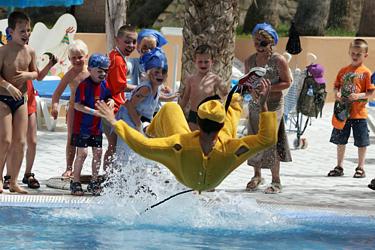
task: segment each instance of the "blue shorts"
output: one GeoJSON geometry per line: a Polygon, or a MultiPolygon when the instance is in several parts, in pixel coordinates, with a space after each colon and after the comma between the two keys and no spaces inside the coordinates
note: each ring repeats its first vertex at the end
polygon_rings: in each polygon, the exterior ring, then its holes
{"type": "Polygon", "coordinates": [[[85,147],[94,147],[101,148],[102,146],[102,135],[92,135],[76,134],[72,134],[71,139],[71,146],[87,148],[85,147]]]}
{"type": "Polygon", "coordinates": [[[353,129],[354,145],[357,147],[365,147],[370,145],[369,132],[366,119],[348,119],[343,129],[341,130],[334,128],[331,135],[330,142],[331,142],[338,145],[346,145],[350,136],[351,128],[353,129]]]}

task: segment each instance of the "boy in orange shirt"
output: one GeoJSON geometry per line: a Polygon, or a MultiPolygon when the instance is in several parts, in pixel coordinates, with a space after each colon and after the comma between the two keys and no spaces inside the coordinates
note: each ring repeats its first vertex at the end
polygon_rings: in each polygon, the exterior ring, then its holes
{"type": "MultiPolygon", "coordinates": [[[[114,112],[117,113],[121,105],[125,103],[126,98],[125,95],[125,91],[136,88],[135,87],[127,83],[127,57],[136,49],[137,33],[134,26],[128,25],[122,25],[119,29],[115,38],[116,46],[109,54],[110,64],[107,76],[107,87],[111,90],[112,98],[115,102],[114,112]]],[[[116,134],[112,130],[110,125],[103,120],[102,126],[108,141],[108,147],[105,153],[103,166],[104,172],[110,166],[113,160],[113,154],[115,153],[117,138],[116,134]]]]}
{"type": "Polygon", "coordinates": [[[368,55],[368,45],[366,41],[362,39],[356,39],[351,42],[349,49],[349,54],[351,58],[351,64],[341,69],[338,74],[334,85],[335,97],[338,104],[348,107],[347,113],[348,117],[344,116],[340,116],[336,111],[332,120],[333,127],[330,142],[337,144],[337,166],[327,174],[330,176],[344,176],[343,163],[345,151],[345,147],[348,141],[351,129],[353,130],[354,144],[358,149],[358,165],[355,171],[354,178],[365,178],[364,166],[365,162],[366,149],[369,144],[369,132],[367,124],[367,112],[366,105],[368,98],[374,91],[375,87],[371,82],[371,71],[362,63],[368,55]]]}

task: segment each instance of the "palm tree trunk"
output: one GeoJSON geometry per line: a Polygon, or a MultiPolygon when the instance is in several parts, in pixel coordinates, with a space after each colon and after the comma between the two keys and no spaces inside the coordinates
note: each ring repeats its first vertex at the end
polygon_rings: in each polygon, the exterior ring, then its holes
{"type": "Polygon", "coordinates": [[[374,20],[375,14],[375,1],[371,0],[365,0],[362,11],[362,13],[359,28],[357,35],[358,36],[375,36],[375,18],[374,20]]]}
{"type": "Polygon", "coordinates": [[[128,17],[129,23],[136,26],[140,28],[147,27],[151,27],[155,22],[161,13],[163,13],[167,7],[171,4],[173,0],[154,0],[138,1],[130,1],[130,4],[128,12],[128,17]]]}
{"type": "Polygon", "coordinates": [[[186,0],[185,4],[186,10],[184,21],[183,34],[182,76],[182,82],[180,90],[184,89],[184,80],[186,76],[193,73],[195,68],[193,59],[194,57],[194,51],[196,47],[202,44],[207,44],[212,47],[214,60],[213,72],[219,75],[229,85],[232,73],[232,65],[234,57],[235,39],[235,33],[238,22],[238,0],[228,0],[224,1],[220,0],[186,0]]]}
{"type": "Polygon", "coordinates": [[[295,23],[297,31],[302,35],[319,36],[323,36],[325,32],[326,25],[328,20],[329,13],[331,0],[321,0],[317,1],[305,0],[299,0],[297,10],[295,16],[295,23]]]}
{"type": "Polygon", "coordinates": [[[119,28],[125,24],[126,22],[126,18],[127,0],[106,0],[106,27],[107,47],[107,51],[109,51],[114,48],[114,39],[119,28]]]}
{"type": "Polygon", "coordinates": [[[360,15],[362,11],[364,0],[331,0],[330,12],[328,22],[328,27],[339,28],[349,31],[355,31],[358,29],[360,20],[360,15]]]}
{"type": "Polygon", "coordinates": [[[246,15],[243,27],[243,31],[246,33],[250,33],[255,25],[258,23],[265,22],[270,23],[273,27],[277,27],[279,20],[279,15],[277,7],[278,7],[278,0],[273,0],[261,1],[257,0],[252,3],[249,8],[246,15]]]}

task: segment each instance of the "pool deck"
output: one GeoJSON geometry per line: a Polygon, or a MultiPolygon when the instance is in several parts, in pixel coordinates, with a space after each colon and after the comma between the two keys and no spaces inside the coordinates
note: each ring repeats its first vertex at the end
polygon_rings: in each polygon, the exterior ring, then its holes
{"type": "MultiPolygon", "coordinates": [[[[353,138],[351,138],[347,147],[344,164],[344,177],[326,177],[327,173],[336,165],[336,146],[328,142],[332,127],[330,122],[333,108],[333,104],[329,103],[325,107],[322,118],[312,120],[312,125],[308,126],[304,136],[308,142],[308,147],[304,149],[292,150],[293,163],[281,163],[281,178],[283,186],[283,192],[279,194],[264,194],[263,191],[271,181],[270,170],[261,170],[266,182],[256,192],[245,192],[244,189],[253,172],[252,168],[244,164],[232,173],[217,189],[243,195],[244,198],[256,199],[260,203],[274,205],[302,206],[303,207],[357,211],[361,213],[369,213],[374,214],[375,192],[367,187],[372,178],[375,178],[375,132],[371,130],[370,135],[372,145],[368,146],[365,169],[367,178],[357,179],[353,178],[357,157],[357,149],[353,144],[353,138]]],[[[41,181],[42,187],[38,190],[29,190],[29,195],[10,194],[6,189],[0,196],[0,203],[6,201],[27,199],[27,197],[43,196],[48,197],[55,196],[64,197],[69,200],[81,200],[83,199],[70,196],[69,191],[49,188],[44,186],[49,178],[58,176],[65,170],[65,146],[66,134],[63,122],[58,122],[57,131],[51,132],[46,130],[38,131],[38,139],[37,154],[33,170],[37,178],[41,181]]],[[[85,164],[83,174],[90,174],[90,152],[85,164]]],[[[291,147],[296,136],[296,132],[289,132],[289,143],[291,147]]],[[[372,108],[370,119],[375,122],[375,110],[372,108]]],[[[84,199],[91,199],[90,195],[85,195],[84,199]]],[[[24,165],[22,166],[20,177],[24,171],[24,165]]]]}

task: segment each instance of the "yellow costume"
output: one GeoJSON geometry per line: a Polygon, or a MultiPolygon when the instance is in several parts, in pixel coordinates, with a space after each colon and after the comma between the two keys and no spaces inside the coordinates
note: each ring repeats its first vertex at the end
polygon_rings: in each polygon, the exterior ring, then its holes
{"type": "Polygon", "coordinates": [[[186,186],[199,191],[208,190],[214,188],[220,184],[226,176],[251,156],[275,144],[277,140],[277,121],[275,112],[264,112],[260,114],[259,134],[251,135],[236,139],[237,127],[242,110],[241,104],[243,99],[237,94],[234,94],[231,104],[225,117],[224,127],[219,132],[218,139],[211,152],[206,157],[202,152],[199,140],[200,131],[191,132],[181,109],[179,105],[175,103],[166,103],[152,121],[147,130],[147,134],[155,138],[148,138],[132,128],[121,120],[117,121],[114,126],[116,133],[136,152],[144,157],[161,163],[167,167],[175,176],[177,180],[186,186]]]}

